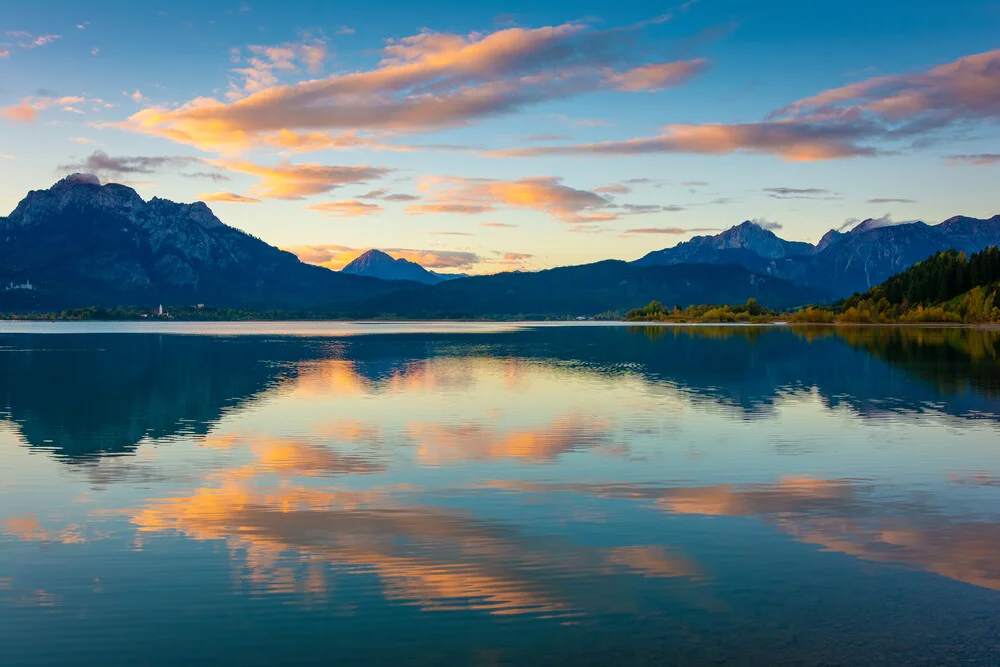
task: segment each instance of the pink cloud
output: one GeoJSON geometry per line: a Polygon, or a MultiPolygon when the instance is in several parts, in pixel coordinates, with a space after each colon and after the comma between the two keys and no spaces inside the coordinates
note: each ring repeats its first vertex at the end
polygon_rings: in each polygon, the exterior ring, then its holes
{"type": "Polygon", "coordinates": [[[199,194],[197,199],[207,202],[247,203],[261,203],[261,200],[241,195],[231,192],[218,192],[214,193],[207,193],[199,194]]]}
{"type": "Polygon", "coordinates": [[[384,210],[383,206],[363,202],[355,200],[342,200],[338,201],[324,202],[315,204],[308,207],[309,210],[326,213],[336,217],[354,217],[372,215],[384,210]]]}

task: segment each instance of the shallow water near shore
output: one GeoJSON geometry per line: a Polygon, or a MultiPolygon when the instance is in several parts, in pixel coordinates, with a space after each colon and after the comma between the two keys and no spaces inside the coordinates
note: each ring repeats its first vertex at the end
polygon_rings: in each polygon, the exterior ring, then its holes
{"type": "Polygon", "coordinates": [[[531,325],[519,323],[0,323],[0,661],[5,665],[348,664],[885,664],[1000,664],[1000,332],[962,328],[531,325]]]}

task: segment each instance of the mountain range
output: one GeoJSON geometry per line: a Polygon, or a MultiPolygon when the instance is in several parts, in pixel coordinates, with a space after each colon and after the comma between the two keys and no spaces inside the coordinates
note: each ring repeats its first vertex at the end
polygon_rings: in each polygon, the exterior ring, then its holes
{"type": "Polygon", "coordinates": [[[1000,243],[1000,214],[987,219],[956,216],[934,226],[919,222],[888,224],[876,219],[865,220],[848,231],[829,230],[816,245],[784,240],[758,223],[746,221],[715,236],[697,236],[673,247],[651,252],[634,263],[640,266],[707,264],[715,265],[736,264],[756,273],[786,279],[798,285],[825,290],[831,297],[838,298],[865,291],[899,272],[939,251],[951,249],[972,253],[1000,243]]]}
{"type": "Polygon", "coordinates": [[[293,255],[221,222],[204,203],[180,204],[155,197],[146,202],[135,190],[120,184],[101,185],[96,177],[74,173],[45,190],[31,191],[6,218],[0,218],[0,285],[31,283],[36,289],[0,291],[0,307],[5,310],[65,308],[89,305],[202,303],[296,308],[326,306],[373,296],[401,287],[398,283],[340,273],[303,263],[293,255]]]}
{"type": "Polygon", "coordinates": [[[627,310],[655,299],[669,305],[741,303],[752,297],[773,309],[827,301],[865,290],[938,251],[953,248],[970,253],[1000,243],[1000,215],[985,220],[959,216],[934,226],[919,222],[889,225],[880,220],[866,220],[848,231],[831,230],[816,245],[786,240],[750,220],[714,236],[699,236],[631,262],[612,260],[540,271],[465,277],[435,273],[405,259],[395,259],[380,250],[369,250],[338,272],[301,262],[298,258],[220,221],[204,203],[181,204],[154,197],[147,202],[131,188],[113,183],[104,185],[94,176],[74,173],[45,190],[31,191],[7,218],[0,218],[0,311],[52,310],[95,305],[209,305],[315,311],[349,316],[452,317],[576,316],[627,310]]]}

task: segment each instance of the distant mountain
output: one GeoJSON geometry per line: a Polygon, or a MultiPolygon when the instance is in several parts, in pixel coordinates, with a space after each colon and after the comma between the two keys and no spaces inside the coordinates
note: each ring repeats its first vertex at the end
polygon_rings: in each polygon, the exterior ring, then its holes
{"type": "Polygon", "coordinates": [[[485,276],[476,276],[373,298],[349,307],[351,314],[361,317],[387,316],[439,318],[468,317],[558,317],[587,316],[609,311],[624,312],[638,304],[658,300],[666,304],[737,304],[753,297],[766,306],[780,308],[830,299],[830,295],[819,289],[797,286],[786,280],[758,275],[736,265],[711,266],[704,264],[642,267],[613,259],[592,264],[557,268],[535,272],[514,272],[485,276]]]}
{"type": "Polygon", "coordinates": [[[825,290],[839,297],[867,290],[895,274],[937,252],[954,248],[968,253],[975,252],[1000,243],[1000,215],[985,220],[958,216],[933,226],[920,222],[889,224],[877,219],[865,220],[846,232],[830,229],[815,247],[806,243],[785,241],[752,222],[745,222],[715,236],[699,236],[671,248],[651,252],[633,263],[640,266],[691,264],[736,264],[754,272],[787,279],[796,284],[825,290]]]}
{"type": "Polygon", "coordinates": [[[95,176],[76,174],[63,179],[49,189],[30,192],[7,218],[0,217],[0,286],[31,284],[34,289],[0,289],[0,310],[61,308],[92,305],[205,303],[214,305],[295,308],[322,306],[365,298],[408,286],[365,277],[348,275],[300,262],[297,257],[221,222],[204,203],[180,204],[157,197],[145,202],[133,189],[119,184],[101,185],[95,176]]]}
{"type": "Polygon", "coordinates": [[[405,280],[428,284],[435,284],[442,282],[445,278],[424,268],[418,264],[402,258],[395,259],[381,250],[372,249],[365,252],[341,269],[342,273],[376,278],[392,281],[405,280]]]}
{"type": "Polygon", "coordinates": [[[809,243],[784,241],[772,232],[751,221],[746,221],[714,236],[697,236],[674,247],[652,252],[634,263],[641,266],[681,264],[688,263],[727,263],[734,256],[730,251],[748,251],[750,255],[766,260],[772,260],[813,254],[815,248],[809,243]]]}

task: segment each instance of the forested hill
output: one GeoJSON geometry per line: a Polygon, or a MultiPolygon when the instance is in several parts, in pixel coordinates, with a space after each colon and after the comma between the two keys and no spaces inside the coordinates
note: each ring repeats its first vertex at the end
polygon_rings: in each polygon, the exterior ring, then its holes
{"type": "MultiPolygon", "coordinates": [[[[969,256],[956,250],[939,252],[890,278],[863,294],[857,294],[835,305],[833,309],[839,322],[952,322],[983,323],[1000,321],[1000,251],[994,246],[969,256]]],[[[821,311],[809,308],[801,318],[805,319],[821,311]]]]}
{"type": "Polygon", "coordinates": [[[857,298],[877,301],[884,298],[892,305],[921,304],[927,305],[946,302],[977,287],[988,287],[1000,282],[1000,250],[994,246],[969,256],[956,250],[939,252],[901,272],[892,276],[882,283],[857,298]]]}

